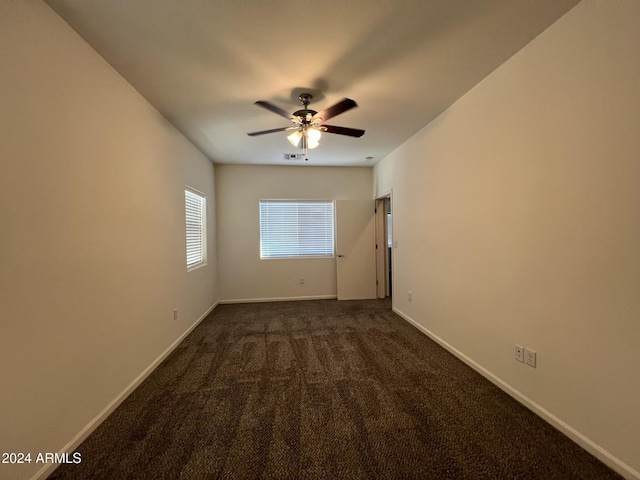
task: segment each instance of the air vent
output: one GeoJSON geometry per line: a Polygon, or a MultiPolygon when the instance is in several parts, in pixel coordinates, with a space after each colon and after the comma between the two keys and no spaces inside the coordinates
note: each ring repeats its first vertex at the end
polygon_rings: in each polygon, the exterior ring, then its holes
{"type": "Polygon", "coordinates": [[[294,154],[284,153],[283,155],[283,159],[288,161],[291,160],[302,160],[304,159],[304,155],[302,154],[294,154]]]}

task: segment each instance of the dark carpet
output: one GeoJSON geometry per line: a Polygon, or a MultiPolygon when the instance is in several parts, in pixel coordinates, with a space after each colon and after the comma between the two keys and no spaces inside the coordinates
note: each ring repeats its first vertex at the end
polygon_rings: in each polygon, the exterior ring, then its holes
{"type": "Polygon", "coordinates": [[[621,477],[392,312],[388,301],[317,301],[219,305],[80,447],[82,463],[61,465],[49,479],[378,479],[617,479],[621,477]]]}

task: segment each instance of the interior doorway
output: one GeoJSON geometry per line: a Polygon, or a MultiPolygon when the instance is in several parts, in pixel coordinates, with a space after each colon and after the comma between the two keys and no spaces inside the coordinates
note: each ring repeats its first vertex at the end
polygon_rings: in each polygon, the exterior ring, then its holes
{"type": "Polygon", "coordinates": [[[377,199],[375,212],[376,218],[376,289],[378,298],[387,298],[391,299],[393,290],[392,285],[393,276],[392,273],[392,248],[393,244],[392,225],[392,208],[391,193],[377,199]]]}

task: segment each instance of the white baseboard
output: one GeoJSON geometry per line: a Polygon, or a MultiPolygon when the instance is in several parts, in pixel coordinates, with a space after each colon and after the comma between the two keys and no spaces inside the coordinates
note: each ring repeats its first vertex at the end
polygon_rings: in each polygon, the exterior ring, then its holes
{"type": "MultiPolygon", "coordinates": [[[[216,302],[192,325],[147,367],[115,398],[97,415],[72,439],[65,445],[59,453],[71,453],[124,401],[159,365],[213,310],[220,302],[216,302]]],[[[43,480],[55,470],[59,465],[54,463],[43,466],[30,480],[43,480]]]]}
{"type": "Polygon", "coordinates": [[[311,296],[289,297],[256,298],[236,299],[220,300],[219,303],[222,304],[251,303],[275,302],[288,301],[318,300],[329,299],[336,299],[338,295],[321,295],[319,296],[311,296]]]}
{"type": "Polygon", "coordinates": [[[409,323],[475,370],[561,432],[573,441],[628,480],[640,480],[640,473],[619,459],[584,435],[514,388],[442,339],[394,306],[392,310],[409,323]]]}

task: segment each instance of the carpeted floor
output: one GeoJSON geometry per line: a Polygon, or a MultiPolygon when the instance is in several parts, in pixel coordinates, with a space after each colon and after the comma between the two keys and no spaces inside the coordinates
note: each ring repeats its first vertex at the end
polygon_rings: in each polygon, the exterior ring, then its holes
{"type": "Polygon", "coordinates": [[[376,479],[615,479],[619,476],[392,312],[387,301],[317,301],[220,305],[77,450],[82,453],[82,464],[61,465],[49,479],[376,479]]]}

